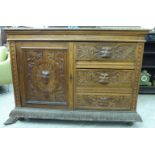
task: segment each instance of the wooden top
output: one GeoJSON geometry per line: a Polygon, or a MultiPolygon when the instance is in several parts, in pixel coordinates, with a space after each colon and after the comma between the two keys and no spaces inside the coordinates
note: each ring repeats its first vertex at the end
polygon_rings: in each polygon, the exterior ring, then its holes
{"type": "Polygon", "coordinates": [[[95,28],[96,27],[92,28],[91,27],[89,28],[90,27],[83,28],[85,27],[81,28],[57,28],[53,27],[55,28],[6,28],[5,31],[10,34],[11,33],[23,33],[27,32],[27,33],[31,32],[29,33],[40,32],[48,32],[53,31],[51,32],[56,31],[73,31],[71,32],[76,31],[102,31],[107,32],[105,31],[114,32],[118,31],[123,32],[138,32],[147,33],[152,30],[148,29],[144,29],[139,27],[105,27],[97,28],[99,27],[95,28]]]}
{"type": "Polygon", "coordinates": [[[45,28],[47,29],[41,28],[42,29],[34,28],[13,28],[5,29],[5,31],[7,34],[7,40],[33,40],[42,41],[40,40],[65,41],[110,41],[137,42],[143,42],[145,41],[144,36],[148,34],[150,30],[148,29],[143,29],[135,27],[112,27],[96,28],[92,28],[86,27],[88,28],[78,28],[74,29],[66,28],[45,28]]]}

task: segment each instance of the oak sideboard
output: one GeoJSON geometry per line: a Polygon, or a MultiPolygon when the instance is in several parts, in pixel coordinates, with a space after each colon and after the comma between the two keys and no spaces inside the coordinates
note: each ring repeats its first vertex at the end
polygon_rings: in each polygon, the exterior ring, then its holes
{"type": "Polygon", "coordinates": [[[149,31],[146,29],[119,29],[115,28],[99,29],[95,28],[79,29],[81,28],[73,29],[54,29],[6,29],[7,36],[7,40],[9,44],[11,55],[12,70],[15,101],[15,109],[11,111],[9,119],[5,123],[6,125],[14,123],[18,120],[23,119],[48,119],[65,120],[96,121],[131,122],[141,121],[141,118],[136,111],[137,103],[137,99],[139,88],[139,81],[143,54],[145,38],[149,31]]]}

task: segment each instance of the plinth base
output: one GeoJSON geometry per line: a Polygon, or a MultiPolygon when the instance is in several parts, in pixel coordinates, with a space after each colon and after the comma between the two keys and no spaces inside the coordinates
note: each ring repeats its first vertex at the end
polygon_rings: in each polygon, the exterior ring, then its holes
{"type": "Polygon", "coordinates": [[[31,108],[25,108],[21,107],[23,108],[16,108],[10,112],[10,118],[3,124],[7,125],[15,123],[18,120],[23,118],[28,119],[47,119],[62,120],[66,120],[85,121],[90,121],[109,122],[141,122],[142,120],[138,113],[137,112],[123,111],[98,111],[80,110],[53,110],[49,109],[31,108]]]}

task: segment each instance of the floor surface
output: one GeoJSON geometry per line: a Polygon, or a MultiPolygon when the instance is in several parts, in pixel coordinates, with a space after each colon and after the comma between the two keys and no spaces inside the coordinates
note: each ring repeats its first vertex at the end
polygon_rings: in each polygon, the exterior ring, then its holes
{"type": "Polygon", "coordinates": [[[141,116],[143,120],[143,122],[134,123],[133,125],[129,125],[124,123],[108,123],[88,122],[68,121],[43,120],[34,120],[18,121],[14,124],[6,126],[2,124],[8,119],[8,117],[10,112],[14,107],[14,97],[13,93],[12,86],[10,86],[9,91],[8,93],[7,87],[3,88],[0,88],[0,128],[154,128],[155,126],[155,95],[139,95],[138,100],[138,104],[137,111],[141,116]],[[6,91],[7,89],[7,93],[6,91]]]}

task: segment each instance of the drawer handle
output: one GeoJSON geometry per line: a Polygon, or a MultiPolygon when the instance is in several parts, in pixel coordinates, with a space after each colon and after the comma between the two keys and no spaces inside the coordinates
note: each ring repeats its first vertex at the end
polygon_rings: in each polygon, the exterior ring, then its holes
{"type": "Polygon", "coordinates": [[[99,77],[99,81],[98,82],[102,84],[105,84],[109,82],[109,74],[107,73],[101,73],[99,77]]]}
{"type": "Polygon", "coordinates": [[[106,97],[101,97],[100,100],[101,98],[101,102],[107,102],[108,100],[108,98],[106,97]]]}
{"type": "Polygon", "coordinates": [[[99,57],[102,58],[108,58],[112,57],[112,53],[110,49],[111,48],[105,47],[104,46],[100,52],[99,50],[99,57]]]}
{"type": "Polygon", "coordinates": [[[48,78],[49,74],[49,71],[47,70],[43,70],[41,73],[43,78],[48,78]]]}
{"type": "Polygon", "coordinates": [[[99,106],[100,104],[100,106],[107,107],[108,106],[108,102],[109,98],[105,97],[101,97],[100,100],[99,106]]]}

